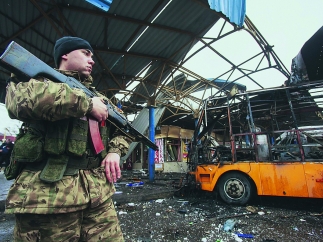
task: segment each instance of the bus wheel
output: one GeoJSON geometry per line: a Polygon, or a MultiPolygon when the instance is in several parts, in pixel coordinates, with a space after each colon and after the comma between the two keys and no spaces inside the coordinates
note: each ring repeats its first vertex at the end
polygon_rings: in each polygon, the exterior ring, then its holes
{"type": "Polygon", "coordinates": [[[251,198],[253,192],[253,188],[251,183],[249,179],[244,175],[240,173],[236,172],[232,172],[230,173],[224,174],[219,181],[218,186],[218,191],[223,201],[229,204],[242,205],[246,204],[251,198]]]}

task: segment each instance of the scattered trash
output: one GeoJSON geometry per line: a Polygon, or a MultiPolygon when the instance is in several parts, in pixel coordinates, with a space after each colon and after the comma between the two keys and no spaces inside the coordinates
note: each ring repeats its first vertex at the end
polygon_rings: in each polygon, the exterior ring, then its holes
{"type": "Polygon", "coordinates": [[[124,211],[119,211],[119,215],[126,214],[128,213],[124,211]]]}
{"type": "MultiPolygon", "coordinates": [[[[244,216],[257,214],[258,213],[247,212],[249,213],[244,213],[232,215],[229,215],[219,216],[211,219],[214,219],[212,220],[217,219],[215,220],[219,219],[228,218],[240,217],[244,216]]],[[[206,216],[209,218],[214,217],[214,215],[212,216],[213,215],[208,215],[210,216],[206,216]]]]}
{"type": "Polygon", "coordinates": [[[136,208],[134,203],[128,203],[125,208],[127,211],[134,211],[136,208]]]}
{"type": "Polygon", "coordinates": [[[124,192],[120,191],[116,191],[115,194],[122,194],[124,192]]]}
{"type": "Polygon", "coordinates": [[[187,210],[178,210],[178,213],[185,214],[187,213],[187,210]]]}
{"type": "Polygon", "coordinates": [[[246,210],[250,212],[255,213],[257,212],[257,209],[256,208],[251,206],[247,206],[246,209],[246,210]]]}
{"type": "Polygon", "coordinates": [[[152,240],[149,238],[145,238],[139,237],[137,241],[144,242],[149,242],[152,240]]]}
{"type": "Polygon", "coordinates": [[[144,183],[145,182],[140,181],[142,182],[132,183],[127,183],[126,186],[131,187],[143,187],[144,183]]]}
{"type": "Polygon", "coordinates": [[[158,199],[154,201],[157,203],[161,203],[165,200],[163,199],[158,199]]]}
{"type": "Polygon", "coordinates": [[[251,234],[250,234],[236,233],[237,236],[243,238],[253,238],[255,237],[251,234]]]}
{"type": "Polygon", "coordinates": [[[234,241],[238,242],[242,242],[244,241],[235,234],[233,234],[234,236],[234,241]]]}
{"type": "Polygon", "coordinates": [[[181,200],[180,198],[177,202],[183,203],[184,204],[188,204],[190,202],[186,200],[181,200]]]}
{"type": "MultiPolygon", "coordinates": [[[[271,207],[254,205],[250,206],[228,206],[216,201],[208,194],[203,197],[192,197],[188,196],[183,199],[180,199],[171,195],[166,197],[162,196],[156,196],[155,192],[164,191],[166,186],[159,186],[158,183],[167,183],[158,176],[155,183],[150,183],[143,178],[134,180],[134,176],[124,176],[124,183],[116,190],[121,190],[127,199],[121,199],[116,195],[116,208],[125,240],[130,242],[161,241],[187,242],[192,241],[201,242],[203,238],[208,242],[222,242],[226,241],[239,242],[257,241],[261,242],[298,241],[299,237],[301,241],[322,241],[323,236],[321,216],[316,216],[305,210],[291,210],[273,206],[271,207]],[[237,221],[229,232],[224,230],[224,223],[230,219],[237,221]],[[144,181],[143,189],[137,188],[132,188],[125,185],[129,183],[138,183],[144,181]],[[138,202],[137,198],[144,199],[138,202]],[[135,207],[134,211],[128,210],[135,207]],[[129,194],[135,196],[126,196],[129,194]],[[140,224],[144,226],[136,226],[140,224]]],[[[318,212],[322,205],[317,205],[318,212]]]]}
{"type": "Polygon", "coordinates": [[[232,219],[229,219],[224,223],[223,230],[227,232],[232,231],[232,230],[234,227],[236,223],[236,220],[232,219]]]}

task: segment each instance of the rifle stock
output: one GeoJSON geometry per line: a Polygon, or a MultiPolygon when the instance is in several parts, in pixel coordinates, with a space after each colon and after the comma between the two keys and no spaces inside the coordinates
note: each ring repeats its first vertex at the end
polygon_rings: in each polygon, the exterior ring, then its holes
{"type": "MultiPolygon", "coordinates": [[[[3,53],[0,58],[0,65],[6,69],[19,76],[23,76],[27,78],[34,78],[40,76],[47,78],[53,81],[58,82],[65,83],[72,88],[77,88],[82,90],[88,97],[92,98],[98,96],[95,92],[93,92],[86,87],[82,84],[76,79],[72,77],[66,76],[59,72],[54,69],[42,61],[18,44],[16,42],[12,41],[3,53]]],[[[137,130],[136,130],[128,120],[109,103],[105,101],[109,113],[108,120],[112,121],[116,125],[123,131],[130,134],[135,137],[136,140],[141,142],[148,146],[154,150],[158,150],[158,146],[137,130]]]]}

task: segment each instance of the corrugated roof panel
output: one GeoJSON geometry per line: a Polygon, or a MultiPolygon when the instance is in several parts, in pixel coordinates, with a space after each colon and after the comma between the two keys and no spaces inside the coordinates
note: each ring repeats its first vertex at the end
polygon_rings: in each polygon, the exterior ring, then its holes
{"type": "MultiPolygon", "coordinates": [[[[150,1],[143,0],[135,1],[114,1],[108,13],[120,18],[107,18],[98,10],[90,4],[84,1],[71,0],[67,1],[62,0],[58,2],[45,0],[37,3],[41,8],[43,12],[47,12],[57,6],[46,18],[35,5],[28,1],[24,1],[20,3],[13,1],[6,0],[1,1],[2,5],[11,4],[11,10],[23,8],[27,11],[13,11],[8,13],[13,21],[8,21],[7,25],[13,25],[14,22],[20,23],[20,26],[12,26],[9,28],[11,32],[6,33],[5,37],[18,33],[25,26],[39,18],[40,20],[29,29],[22,31],[16,41],[45,62],[53,64],[52,54],[55,41],[61,34],[66,35],[76,35],[87,40],[96,48],[103,50],[105,47],[107,51],[115,49],[122,52],[129,46],[149,23],[169,1],[152,0],[150,1]],[[62,25],[69,32],[64,32],[62,25]],[[104,39],[105,35],[107,38],[106,43],[104,39]],[[103,32],[107,30],[106,35],[103,32]],[[61,14],[56,11],[60,10],[61,14]]],[[[168,58],[170,54],[178,50],[181,46],[181,40],[186,37],[188,42],[192,36],[182,36],[182,34],[167,30],[168,26],[166,25],[159,28],[150,28],[130,51],[145,54],[152,56],[168,58]]],[[[193,16],[207,9],[193,1],[188,2],[182,1],[174,1],[167,7],[165,12],[158,17],[155,23],[162,25],[164,20],[171,27],[179,28],[177,25],[183,22],[181,18],[187,21],[193,16]],[[186,4],[179,7],[182,10],[183,6],[193,10],[183,15],[179,9],[168,9],[181,4],[186,4]],[[170,15],[166,14],[168,10],[170,15]]],[[[134,57],[120,58],[120,56],[99,51],[98,54],[108,68],[112,68],[114,75],[122,75],[125,69],[130,79],[130,77],[136,74],[152,60],[148,58],[134,57]],[[126,60],[126,66],[124,66],[124,60],[126,60]]],[[[95,64],[93,75],[101,72],[100,68],[104,68],[95,56],[96,66],[95,64]]]]}
{"type": "Polygon", "coordinates": [[[132,36],[134,32],[140,25],[133,23],[128,23],[125,27],[124,22],[117,20],[109,20],[109,25],[107,34],[108,36],[108,42],[107,44],[110,48],[115,49],[119,49],[123,47],[128,41],[131,36],[132,36]]]}
{"type": "MultiPolygon", "coordinates": [[[[219,18],[209,9],[200,7],[199,3],[195,2],[187,5],[183,9],[183,4],[188,3],[183,0],[181,1],[174,1],[170,4],[167,7],[158,17],[154,23],[170,28],[162,30],[153,27],[149,27],[140,40],[132,49],[133,51],[142,50],[153,55],[170,58],[174,63],[178,63],[192,46],[191,44],[196,42],[195,35],[198,37],[202,37],[205,33],[219,18]],[[174,26],[178,29],[178,32],[175,31],[174,26]],[[184,43],[186,45],[183,49],[184,43]],[[203,29],[202,26],[206,26],[203,29]]],[[[139,85],[136,91],[140,93],[146,91],[147,88],[151,94],[155,90],[154,85],[147,85],[144,87],[139,85]]],[[[149,80],[154,81],[155,85],[160,78],[160,73],[156,72],[149,76],[149,80]]],[[[157,62],[149,69],[153,70],[164,63],[157,62]]],[[[165,68],[162,77],[168,76],[170,69],[165,68]]],[[[130,99],[135,102],[141,100],[134,96],[130,99]]]]}
{"type": "Polygon", "coordinates": [[[0,9],[1,14],[2,18],[1,25],[4,24],[1,28],[1,38],[5,37],[3,36],[10,37],[12,36],[19,31],[24,28],[24,23],[28,22],[32,22],[35,18],[35,14],[33,13],[36,11],[17,11],[17,9],[22,9],[20,8],[26,9],[30,8],[31,3],[28,1],[21,1],[23,2],[15,1],[12,1],[8,2],[2,2],[0,9]]]}
{"type": "Polygon", "coordinates": [[[100,9],[104,11],[108,11],[110,7],[113,0],[85,0],[88,2],[92,4],[100,9]]]}
{"type": "Polygon", "coordinates": [[[146,66],[150,61],[149,59],[144,58],[140,58],[128,56],[126,56],[122,58],[121,57],[117,65],[114,66],[113,71],[117,73],[126,73],[131,76],[131,75],[134,76],[138,73],[138,68],[146,66]],[[132,62],[136,62],[136,64],[131,64],[129,63],[134,63],[132,62]]]}
{"type": "Polygon", "coordinates": [[[243,25],[246,13],[246,0],[208,0],[209,4],[210,4],[210,8],[218,12],[221,12],[230,19],[230,21],[241,27],[243,25]]]}
{"type": "Polygon", "coordinates": [[[158,14],[160,9],[164,7],[169,1],[170,0],[163,0],[165,1],[157,0],[138,0],[134,1],[115,1],[112,5],[109,11],[109,13],[111,13],[122,16],[127,16],[127,17],[136,19],[141,20],[147,20],[147,21],[151,20],[158,14]],[[153,9],[155,9],[155,14],[152,14],[153,9]],[[152,15],[147,18],[148,15],[152,15]]]}
{"type": "Polygon", "coordinates": [[[167,26],[187,31],[193,33],[201,31],[201,27],[205,25],[208,20],[208,15],[215,15],[209,9],[202,6],[196,1],[190,1],[188,5],[187,0],[175,0],[177,1],[172,1],[158,17],[155,21],[156,24],[164,25],[167,26]],[[202,19],[202,24],[200,22],[201,20],[198,19],[202,19]],[[199,20],[198,22],[195,21],[199,20]]]}
{"type": "Polygon", "coordinates": [[[143,36],[141,38],[139,43],[139,41],[132,47],[131,51],[137,52],[140,50],[144,49],[143,53],[151,55],[165,58],[170,57],[166,55],[170,52],[166,50],[173,49],[169,51],[171,51],[175,49],[178,49],[178,39],[185,40],[188,42],[192,39],[187,36],[183,36],[179,33],[170,32],[166,30],[160,30],[152,28],[149,28],[143,36]]]}

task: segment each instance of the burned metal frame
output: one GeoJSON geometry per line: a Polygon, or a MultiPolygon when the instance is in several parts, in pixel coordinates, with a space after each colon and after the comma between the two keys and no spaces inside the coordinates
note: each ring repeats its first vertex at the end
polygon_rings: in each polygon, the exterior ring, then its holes
{"type": "Polygon", "coordinates": [[[210,97],[204,101],[203,106],[192,141],[191,150],[198,154],[202,154],[202,158],[195,154],[191,154],[189,159],[190,169],[194,170],[198,164],[213,164],[227,162],[266,162],[270,161],[279,162],[291,162],[321,159],[323,154],[323,125],[322,112],[323,108],[322,104],[323,86],[322,81],[315,81],[287,87],[285,86],[252,91],[248,91],[243,93],[235,93],[232,97],[228,98],[228,94],[217,95],[210,97]],[[223,145],[219,145],[224,140],[230,140],[230,144],[223,145]],[[217,145],[210,145],[213,139],[217,140],[217,145]],[[226,127],[225,134],[221,133],[221,127],[226,127]]]}
{"type": "MultiPolygon", "coordinates": [[[[216,37],[207,39],[213,39],[209,42],[205,42],[204,37],[200,38],[196,37],[203,46],[193,53],[186,57],[179,63],[174,63],[168,59],[163,59],[151,56],[142,58],[150,58],[165,64],[152,69],[148,67],[153,65],[153,60],[145,69],[151,71],[144,76],[146,77],[141,77],[141,72],[136,76],[132,77],[132,80],[139,81],[139,85],[145,86],[146,81],[149,77],[150,73],[155,72],[160,72],[160,76],[162,76],[166,66],[171,69],[170,73],[167,78],[158,80],[155,86],[155,91],[151,96],[147,89],[147,93],[145,94],[136,92],[136,86],[122,98],[121,101],[129,100],[131,95],[139,95],[148,101],[149,99],[154,98],[156,101],[156,105],[165,106],[171,110],[171,115],[161,119],[161,123],[164,123],[168,120],[174,120],[175,117],[187,115],[191,117],[196,114],[196,112],[203,104],[204,96],[206,90],[211,88],[216,90],[219,92],[227,91],[226,87],[219,87],[211,81],[196,73],[184,67],[185,63],[199,53],[202,49],[209,48],[216,55],[220,57],[233,67],[214,78],[214,80],[218,79],[229,73],[229,78],[226,79],[227,83],[227,86],[245,77],[249,79],[261,88],[264,87],[258,82],[252,78],[252,74],[274,68],[283,74],[288,80],[290,73],[275,53],[272,46],[270,46],[248,17],[247,16],[245,21],[246,25],[241,29],[238,28],[229,24],[233,29],[224,34],[223,31],[224,25],[228,25],[228,22],[224,22],[216,37]],[[260,52],[238,64],[235,64],[224,56],[211,45],[235,32],[243,30],[249,33],[253,38],[261,50],[260,52]],[[183,84],[181,88],[176,88],[176,86],[174,75],[179,72],[185,75],[187,79],[192,78],[198,80],[197,84],[189,89],[183,84]],[[262,55],[262,57],[253,70],[249,70],[246,73],[241,66],[262,55]],[[180,104],[174,105],[170,104],[169,99],[175,102],[184,103],[183,99],[188,99],[190,102],[198,104],[198,108],[194,109],[191,107],[183,105],[179,108],[180,104]],[[200,98],[191,96],[191,94],[202,88],[204,88],[204,92],[200,98]],[[167,91],[168,96],[167,100],[163,98],[159,99],[158,95],[167,91]],[[232,74],[237,69],[241,75],[235,78],[231,78],[232,74]],[[264,68],[258,68],[265,59],[267,60],[267,66],[264,68]]],[[[134,53],[129,52],[121,54],[128,55],[137,55],[134,53]]],[[[129,86],[130,82],[126,85],[129,86]]]]}

